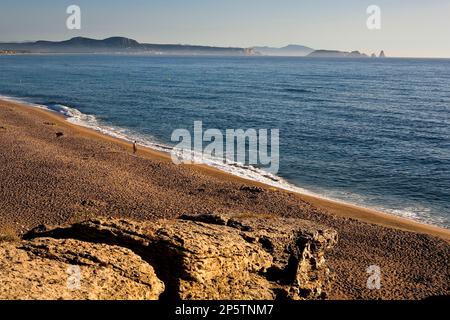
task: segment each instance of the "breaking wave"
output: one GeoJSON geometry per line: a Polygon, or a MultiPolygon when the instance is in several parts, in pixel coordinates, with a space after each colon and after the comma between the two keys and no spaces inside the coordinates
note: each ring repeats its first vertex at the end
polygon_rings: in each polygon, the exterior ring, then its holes
{"type": "MultiPolygon", "coordinates": [[[[201,159],[202,163],[238,177],[262,183],[274,187],[317,197],[324,199],[360,206],[417,221],[429,224],[437,225],[445,228],[449,228],[450,224],[445,218],[434,215],[430,209],[419,205],[398,209],[387,208],[371,205],[367,197],[359,194],[320,189],[312,187],[304,188],[295,185],[278,176],[265,171],[256,167],[217,158],[201,158],[201,154],[194,154],[194,159],[201,159]]],[[[141,146],[168,153],[182,159],[183,153],[171,146],[163,143],[158,142],[155,138],[135,132],[129,129],[106,124],[99,120],[95,115],[85,114],[75,108],[65,105],[57,103],[50,103],[40,104],[30,103],[27,99],[4,96],[0,95],[0,99],[8,101],[17,102],[52,111],[63,115],[67,121],[73,124],[85,127],[109,136],[131,142],[136,141],[141,146]]]]}

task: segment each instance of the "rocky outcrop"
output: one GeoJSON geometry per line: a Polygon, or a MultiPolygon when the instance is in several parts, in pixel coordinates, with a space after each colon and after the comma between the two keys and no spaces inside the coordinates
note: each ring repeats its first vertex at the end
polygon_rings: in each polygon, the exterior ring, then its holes
{"type": "Polygon", "coordinates": [[[8,242],[0,242],[0,299],[71,299],[157,299],[164,290],[164,284],[157,278],[153,268],[130,250],[125,248],[100,244],[87,243],[75,240],[60,240],[48,238],[40,238],[30,241],[24,241],[16,243],[8,242]]]}
{"type": "Polygon", "coordinates": [[[325,254],[337,241],[336,231],[306,221],[295,219],[265,218],[249,215],[228,215],[210,214],[195,216],[187,215],[175,220],[160,220],[148,222],[108,219],[97,219],[60,227],[38,227],[26,234],[23,241],[16,243],[1,243],[0,247],[4,257],[1,263],[0,281],[2,285],[0,298],[135,299],[229,299],[233,300],[250,299],[325,299],[333,278],[325,262],[325,254]],[[66,268],[79,265],[81,277],[79,289],[68,290],[66,268]]]}
{"type": "Polygon", "coordinates": [[[200,215],[196,216],[183,216],[182,219],[225,226],[239,231],[239,235],[248,243],[270,255],[267,268],[261,273],[262,277],[271,282],[272,298],[307,299],[325,298],[330,284],[331,276],[324,257],[325,252],[333,247],[337,241],[337,233],[333,230],[318,226],[307,221],[296,219],[282,219],[278,218],[264,219],[246,215],[200,215]]]}
{"type": "Polygon", "coordinates": [[[0,50],[0,55],[14,55],[18,53],[18,52],[11,50],[0,50]]]}

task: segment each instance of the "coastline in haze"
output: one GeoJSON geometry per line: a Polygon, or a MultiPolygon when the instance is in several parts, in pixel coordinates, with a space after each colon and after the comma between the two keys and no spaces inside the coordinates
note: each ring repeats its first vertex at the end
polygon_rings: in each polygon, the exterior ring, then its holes
{"type": "MultiPolygon", "coordinates": [[[[289,45],[281,48],[267,47],[254,47],[244,48],[171,44],[152,44],[140,43],[133,39],[122,37],[111,37],[101,40],[82,37],[76,37],[63,41],[46,41],[42,40],[29,42],[16,42],[4,43],[0,42],[0,53],[11,54],[17,53],[26,54],[36,53],[41,54],[55,53],[62,54],[89,54],[128,54],[161,55],[195,55],[218,56],[258,56],[260,55],[267,56],[303,57],[356,58],[368,58],[369,56],[356,50],[349,52],[334,50],[318,50],[302,45],[289,45]]],[[[381,51],[380,55],[381,59],[385,57],[384,51],[381,51]]],[[[371,58],[377,57],[375,53],[372,53],[371,58]]]]}

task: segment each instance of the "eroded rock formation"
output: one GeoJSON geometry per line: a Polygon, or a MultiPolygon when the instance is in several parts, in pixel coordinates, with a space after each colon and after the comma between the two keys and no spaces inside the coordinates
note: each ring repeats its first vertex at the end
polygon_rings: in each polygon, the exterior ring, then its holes
{"type": "Polygon", "coordinates": [[[264,218],[251,215],[209,215],[184,216],[179,219],[144,222],[110,219],[97,219],[60,227],[38,227],[27,233],[22,241],[0,243],[1,260],[0,265],[0,298],[25,299],[231,299],[322,299],[326,297],[332,280],[332,276],[325,262],[325,254],[337,241],[336,231],[307,221],[296,219],[264,218]],[[68,288],[68,267],[79,266],[81,278],[79,288],[68,288]]]}
{"type": "Polygon", "coordinates": [[[48,238],[41,238],[30,241],[25,241],[17,243],[6,242],[0,243],[0,299],[92,299],[157,299],[164,290],[164,284],[157,277],[152,267],[129,249],[101,244],[88,243],[69,239],[60,240],[48,238]]]}

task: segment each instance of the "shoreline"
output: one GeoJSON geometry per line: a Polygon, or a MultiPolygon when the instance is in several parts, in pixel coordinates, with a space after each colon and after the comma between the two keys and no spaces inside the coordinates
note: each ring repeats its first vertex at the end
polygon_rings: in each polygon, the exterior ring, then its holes
{"type": "MultiPolygon", "coordinates": [[[[192,165],[181,165],[192,168],[210,176],[228,181],[250,184],[255,186],[278,191],[289,194],[316,207],[336,216],[345,218],[356,219],[360,221],[385,227],[406,231],[431,235],[438,237],[450,243],[450,230],[438,226],[425,223],[364,207],[338,200],[329,199],[319,195],[302,193],[297,191],[292,191],[235,175],[205,164],[194,164],[192,165]]],[[[67,121],[63,115],[49,109],[41,108],[37,105],[29,104],[25,102],[9,100],[4,98],[0,98],[0,102],[7,105],[10,104],[26,110],[31,113],[45,118],[56,123],[62,127],[67,127],[86,137],[91,138],[98,139],[116,144],[128,150],[131,150],[131,145],[129,141],[108,135],[90,128],[67,121]]],[[[150,147],[139,145],[137,155],[145,158],[162,160],[160,161],[172,162],[170,153],[153,149],[150,147]]]]}
{"type": "Polygon", "coordinates": [[[298,219],[299,223],[311,223],[337,232],[338,241],[333,249],[326,252],[325,258],[334,276],[333,285],[329,298],[341,300],[356,299],[419,299],[450,294],[448,286],[448,269],[450,253],[450,234],[448,230],[422,224],[366,209],[275,188],[203,165],[174,165],[169,154],[141,147],[134,155],[131,143],[69,122],[61,115],[44,109],[32,107],[22,103],[0,101],[0,161],[2,165],[0,173],[0,234],[21,239],[28,231],[40,226],[64,226],[94,219],[123,219],[145,224],[160,220],[168,221],[187,215],[213,214],[265,219],[269,223],[279,218],[298,219]],[[378,265],[383,273],[382,290],[368,290],[367,285],[367,267],[378,265]]]}

